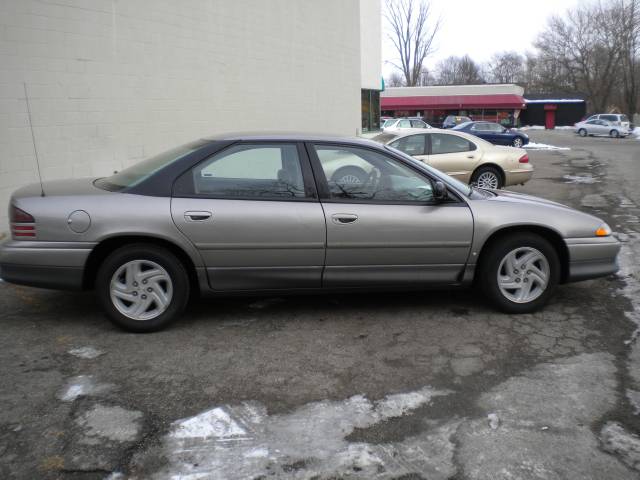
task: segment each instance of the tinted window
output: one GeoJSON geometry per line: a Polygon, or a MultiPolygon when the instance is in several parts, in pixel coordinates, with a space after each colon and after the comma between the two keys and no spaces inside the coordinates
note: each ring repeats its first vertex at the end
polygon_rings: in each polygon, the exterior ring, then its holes
{"type": "Polygon", "coordinates": [[[409,155],[424,155],[426,150],[425,146],[426,142],[425,143],[426,138],[425,135],[412,135],[410,136],[401,138],[390,144],[394,148],[398,149],[409,155]]]}
{"type": "Polygon", "coordinates": [[[419,120],[412,120],[411,123],[412,128],[425,128],[426,124],[423,122],[419,120]]]}
{"type": "Polygon", "coordinates": [[[431,134],[431,154],[440,154],[462,152],[474,150],[476,149],[475,145],[466,139],[456,135],[440,134],[431,134]]]}
{"type": "Polygon", "coordinates": [[[345,200],[369,200],[375,202],[393,203],[398,202],[412,202],[421,203],[433,201],[433,192],[430,180],[391,158],[379,153],[355,147],[345,147],[317,145],[315,148],[329,186],[331,198],[345,200]]]}
{"type": "Polygon", "coordinates": [[[186,190],[196,195],[211,196],[218,198],[299,198],[305,196],[303,177],[296,144],[264,144],[262,145],[235,145],[217,154],[196,166],[188,173],[190,182],[186,190]]]}
{"type": "Polygon", "coordinates": [[[618,121],[618,119],[617,115],[602,115],[601,114],[600,119],[614,122],[617,121],[618,121]]]}
{"type": "Polygon", "coordinates": [[[116,191],[135,186],[163,168],[193,152],[207,143],[206,141],[199,140],[175,148],[157,155],[148,159],[144,160],[109,177],[99,179],[94,183],[98,187],[112,191],[116,191]]]}
{"type": "MultiPolygon", "coordinates": [[[[488,124],[486,123],[477,123],[472,126],[471,130],[476,131],[488,131],[489,129],[488,124]]],[[[457,127],[460,127],[466,124],[462,124],[457,127]]]]}

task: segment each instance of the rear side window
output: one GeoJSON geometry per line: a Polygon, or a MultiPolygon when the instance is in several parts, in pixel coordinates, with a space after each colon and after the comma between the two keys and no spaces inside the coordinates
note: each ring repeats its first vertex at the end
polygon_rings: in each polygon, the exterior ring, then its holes
{"type": "Polygon", "coordinates": [[[296,144],[254,144],[252,145],[235,145],[217,154],[202,162],[181,177],[176,184],[175,195],[183,194],[215,198],[270,199],[304,198],[306,196],[301,166],[296,144]]]}
{"type": "Polygon", "coordinates": [[[431,154],[439,154],[463,152],[475,150],[476,146],[471,142],[466,139],[456,135],[440,134],[431,134],[431,154]]]}
{"type": "Polygon", "coordinates": [[[616,115],[602,115],[601,114],[600,119],[609,121],[614,122],[618,121],[618,116],[616,115]]]}
{"type": "Polygon", "coordinates": [[[411,128],[411,122],[408,120],[401,120],[400,122],[399,120],[397,127],[400,128],[411,128]]]}
{"type": "Polygon", "coordinates": [[[425,128],[425,123],[419,120],[412,120],[411,123],[412,128],[425,128]]]}

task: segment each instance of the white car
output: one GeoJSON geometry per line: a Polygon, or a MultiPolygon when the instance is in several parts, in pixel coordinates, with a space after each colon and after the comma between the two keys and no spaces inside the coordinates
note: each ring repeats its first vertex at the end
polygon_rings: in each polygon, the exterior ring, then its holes
{"type": "Polygon", "coordinates": [[[522,184],[530,180],[533,174],[533,168],[529,161],[527,152],[520,148],[494,145],[478,137],[462,132],[449,129],[431,129],[427,131],[411,130],[396,132],[384,132],[371,139],[399,150],[465,183],[472,183],[482,188],[498,189],[506,186],[522,184]]]}
{"type": "Polygon", "coordinates": [[[607,136],[616,138],[621,137],[626,137],[631,133],[629,127],[616,124],[604,119],[589,119],[585,121],[576,123],[573,130],[582,137],[591,136],[607,136]]]}
{"type": "Polygon", "coordinates": [[[617,125],[629,129],[630,127],[630,122],[628,117],[624,114],[595,114],[586,119],[586,121],[597,120],[602,120],[610,122],[614,125],[617,125]]]}
{"type": "Polygon", "coordinates": [[[407,129],[427,129],[432,127],[423,121],[418,119],[408,119],[390,119],[385,122],[382,127],[382,132],[396,132],[401,131],[407,129]]]}

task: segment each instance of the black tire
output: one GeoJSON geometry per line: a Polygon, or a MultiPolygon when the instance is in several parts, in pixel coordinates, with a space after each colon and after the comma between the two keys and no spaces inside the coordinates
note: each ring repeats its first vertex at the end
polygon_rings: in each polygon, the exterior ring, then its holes
{"type": "Polygon", "coordinates": [[[614,138],[618,138],[620,135],[618,131],[614,129],[612,129],[609,133],[610,137],[614,138]]]}
{"type": "Polygon", "coordinates": [[[512,145],[513,147],[518,148],[522,148],[524,144],[524,140],[520,137],[517,137],[513,139],[512,145]]]}
{"type": "Polygon", "coordinates": [[[331,177],[331,180],[336,183],[344,185],[345,184],[355,184],[355,182],[349,181],[341,181],[341,179],[349,177],[356,177],[361,185],[365,184],[368,178],[368,174],[363,169],[356,167],[348,166],[346,167],[342,167],[335,171],[331,177]]]}
{"type": "Polygon", "coordinates": [[[485,174],[487,174],[495,176],[497,183],[495,188],[499,189],[503,188],[504,184],[504,180],[502,172],[496,168],[491,166],[480,166],[473,174],[471,180],[472,183],[477,184],[479,179],[485,174]]]}
{"type": "Polygon", "coordinates": [[[586,129],[582,128],[580,129],[579,129],[578,133],[581,137],[585,137],[587,136],[587,132],[586,129]]]}
{"type": "Polygon", "coordinates": [[[157,331],[162,329],[180,317],[188,302],[190,294],[190,285],[189,276],[184,265],[172,252],[165,248],[151,244],[138,243],[121,247],[110,254],[103,262],[98,270],[95,283],[98,300],[112,322],[121,328],[131,332],[144,333],[157,331]],[[120,267],[134,260],[150,261],[162,266],[170,278],[172,286],[172,296],[165,310],[156,317],[144,320],[136,320],[125,315],[118,310],[111,298],[111,280],[120,267]]]}
{"type": "Polygon", "coordinates": [[[524,232],[508,236],[504,236],[487,247],[488,251],[483,253],[479,266],[479,274],[477,279],[482,290],[494,306],[503,312],[516,314],[533,312],[543,307],[554,293],[560,280],[561,268],[559,257],[554,247],[545,239],[537,234],[524,232]],[[503,259],[512,251],[523,247],[528,247],[536,249],[546,258],[549,268],[549,274],[546,287],[538,297],[527,303],[518,303],[506,297],[502,292],[498,284],[498,270],[503,259]]]}

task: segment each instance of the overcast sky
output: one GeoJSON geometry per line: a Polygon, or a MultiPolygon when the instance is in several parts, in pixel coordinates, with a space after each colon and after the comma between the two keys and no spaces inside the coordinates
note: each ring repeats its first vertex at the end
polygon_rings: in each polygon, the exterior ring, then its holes
{"type": "MultiPolygon", "coordinates": [[[[522,53],[528,50],[534,50],[533,43],[538,33],[545,27],[547,18],[554,14],[564,14],[567,9],[576,5],[579,0],[431,0],[434,12],[434,18],[440,15],[442,19],[442,26],[436,40],[437,49],[426,61],[426,66],[432,71],[438,61],[452,55],[461,56],[468,53],[476,62],[485,62],[496,52],[507,50],[515,50],[522,53]]],[[[384,61],[395,59],[396,54],[387,36],[386,20],[383,18],[383,46],[382,51],[384,76],[388,76],[394,70],[384,61]]]]}

